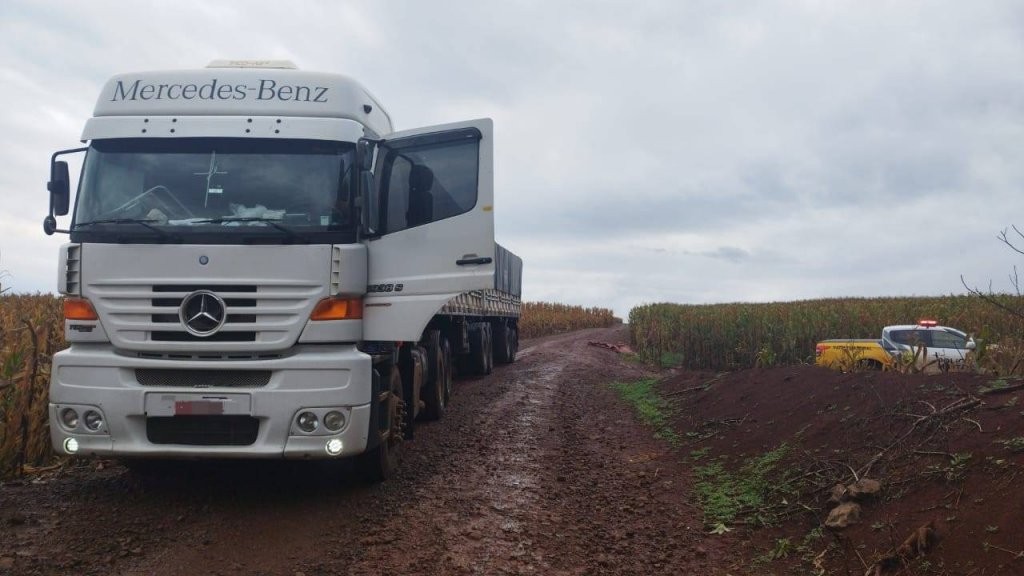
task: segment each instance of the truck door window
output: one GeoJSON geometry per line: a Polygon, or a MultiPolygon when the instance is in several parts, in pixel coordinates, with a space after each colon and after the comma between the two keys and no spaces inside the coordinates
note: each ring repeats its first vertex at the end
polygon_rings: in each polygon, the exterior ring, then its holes
{"type": "Polygon", "coordinates": [[[391,233],[452,217],[469,211],[476,205],[478,170],[478,140],[463,140],[419,146],[405,146],[388,152],[382,168],[383,178],[383,196],[385,221],[382,228],[385,233],[391,233]]]}

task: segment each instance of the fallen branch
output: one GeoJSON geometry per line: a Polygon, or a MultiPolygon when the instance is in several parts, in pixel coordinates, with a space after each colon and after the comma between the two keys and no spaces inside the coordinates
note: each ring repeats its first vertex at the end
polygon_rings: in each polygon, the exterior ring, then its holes
{"type": "Polygon", "coordinates": [[[916,420],[912,423],[909,429],[902,435],[888,446],[876,454],[854,477],[863,477],[867,475],[875,464],[889,451],[901,443],[912,434],[921,423],[936,418],[958,411],[967,410],[981,404],[981,400],[976,398],[972,399],[965,398],[961,398],[948,405],[942,409],[936,411],[932,405],[926,402],[921,401],[933,409],[933,413],[922,416],[916,416],[916,420]]]}
{"type": "Polygon", "coordinates": [[[1014,559],[1019,559],[1024,558],[1024,551],[1014,551],[995,545],[986,542],[983,546],[987,549],[990,548],[1002,551],[1013,555],[1014,559]]]}
{"type": "Polygon", "coordinates": [[[978,421],[968,418],[965,417],[961,419],[972,424],[973,424],[978,428],[979,432],[980,433],[984,433],[984,432],[981,425],[978,421]]]}
{"type": "Polygon", "coordinates": [[[591,341],[587,345],[607,349],[619,353],[634,353],[630,346],[624,343],[620,343],[614,344],[605,342],[591,341]]]}
{"type": "Polygon", "coordinates": [[[673,391],[672,392],[661,394],[665,397],[669,397],[687,393],[697,391],[706,390],[709,386],[709,384],[704,384],[695,386],[673,391]]]}
{"type": "Polygon", "coordinates": [[[1016,385],[1003,387],[989,388],[984,389],[980,391],[980,395],[990,395],[997,394],[1019,390],[1024,389],[1024,384],[1018,384],[1016,385]]]}

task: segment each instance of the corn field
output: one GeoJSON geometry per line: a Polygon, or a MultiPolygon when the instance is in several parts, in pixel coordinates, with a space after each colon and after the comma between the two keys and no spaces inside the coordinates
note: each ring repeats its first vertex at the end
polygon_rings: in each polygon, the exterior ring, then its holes
{"type": "MultiPolygon", "coordinates": [[[[663,304],[644,305],[632,309],[629,318],[632,346],[645,360],[695,369],[727,370],[765,365],[813,363],[815,343],[826,338],[878,338],[884,325],[913,324],[922,319],[933,319],[944,325],[961,329],[988,343],[999,343],[1001,353],[1019,349],[1024,329],[1020,320],[975,296],[940,297],[827,299],[784,303],[695,305],[663,304]]],[[[1012,308],[1021,309],[1021,296],[1004,295],[995,297],[1012,308]]],[[[1017,372],[1021,366],[1011,360],[1010,366],[1017,372]]]]}
{"type": "Polygon", "coordinates": [[[597,307],[589,308],[559,304],[539,302],[527,302],[522,305],[521,315],[519,326],[521,338],[535,337],[567,332],[585,328],[607,327],[621,323],[621,319],[615,317],[611,310],[597,307]]]}
{"type": "Polygon", "coordinates": [[[57,297],[45,295],[0,295],[0,478],[22,472],[25,468],[45,464],[52,458],[47,423],[48,388],[51,355],[64,347],[61,302],[57,297]]]}

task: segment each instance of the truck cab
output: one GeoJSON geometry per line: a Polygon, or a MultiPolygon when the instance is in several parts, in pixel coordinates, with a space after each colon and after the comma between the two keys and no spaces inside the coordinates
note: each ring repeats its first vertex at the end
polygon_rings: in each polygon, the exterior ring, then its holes
{"type": "Polygon", "coordinates": [[[307,72],[281,61],[216,61],[204,69],[120,74],[108,80],[81,135],[86,147],[56,152],[51,162],[50,209],[43,229],[70,234],[58,264],[58,289],[65,297],[65,331],[70,347],[55,355],[50,390],[51,437],[58,453],[125,457],[332,458],[369,454],[386,474],[401,436],[409,437],[413,421],[424,413],[439,417],[449,396],[453,361],[459,355],[476,355],[475,367],[513,359],[517,332],[519,276],[496,274],[496,259],[518,274],[522,261],[493,242],[493,128],[489,118],[396,132],[382,104],[359,83],[343,75],[307,72]],[[86,153],[72,212],[68,166],[62,155],[86,153]],[[56,217],[71,213],[70,228],[58,231],[56,217]]]}

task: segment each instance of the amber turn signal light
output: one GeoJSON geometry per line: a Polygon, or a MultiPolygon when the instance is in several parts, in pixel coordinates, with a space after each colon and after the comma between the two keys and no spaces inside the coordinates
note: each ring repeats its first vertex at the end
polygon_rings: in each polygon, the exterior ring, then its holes
{"type": "Polygon", "coordinates": [[[328,320],[362,319],[362,303],[360,298],[325,298],[318,303],[311,314],[310,319],[315,321],[328,320]]]}
{"type": "Polygon", "coordinates": [[[90,302],[82,298],[65,298],[63,305],[64,309],[64,316],[66,320],[93,321],[98,320],[98,316],[90,302]]]}

